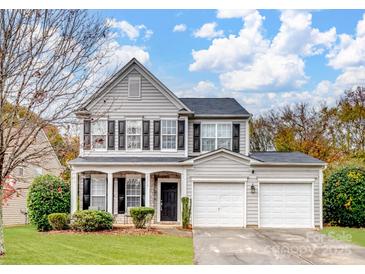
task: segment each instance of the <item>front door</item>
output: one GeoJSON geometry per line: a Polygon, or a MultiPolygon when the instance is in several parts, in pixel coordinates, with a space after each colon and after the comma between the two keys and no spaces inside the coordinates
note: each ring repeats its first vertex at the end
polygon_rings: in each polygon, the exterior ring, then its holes
{"type": "Polygon", "coordinates": [[[161,184],[161,209],[160,220],[163,221],[177,221],[177,183],[173,183],[165,182],[161,184]]]}

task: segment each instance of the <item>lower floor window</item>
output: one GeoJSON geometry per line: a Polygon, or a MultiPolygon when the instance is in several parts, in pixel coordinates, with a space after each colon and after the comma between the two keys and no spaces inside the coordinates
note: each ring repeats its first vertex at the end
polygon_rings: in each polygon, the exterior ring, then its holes
{"type": "Polygon", "coordinates": [[[141,205],[141,177],[135,176],[127,176],[126,179],[126,206],[127,208],[136,207],[140,207],[141,205]]]}
{"type": "Polygon", "coordinates": [[[92,175],[91,178],[91,201],[90,206],[92,209],[101,210],[106,210],[106,176],[104,175],[92,175]]]}

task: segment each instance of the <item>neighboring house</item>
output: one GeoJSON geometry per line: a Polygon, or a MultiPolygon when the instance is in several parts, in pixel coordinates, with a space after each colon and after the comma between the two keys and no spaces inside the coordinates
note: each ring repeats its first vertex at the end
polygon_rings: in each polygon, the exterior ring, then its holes
{"type": "Polygon", "coordinates": [[[79,209],[94,209],[105,210],[115,215],[117,222],[125,222],[129,207],[146,206],[156,208],[155,221],[159,223],[181,222],[181,197],[188,196],[192,198],[192,225],[198,226],[244,227],[248,226],[263,227],[322,227],[322,171],[325,166],[324,162],[301,153],[257,152],[249,152],[249,120],[251,116],[234,98],[178,98],[162,83],[135,59],[132,59],[80,108],[75,112],[80,122],[81,139],[80,156],[70,162],[72,167],[71,178],[72,188],[71,207],[73,212],[79,209]]]}
{"type": "Polygon", "coordinates": [[[64,170],[57,156],[43,131],[37,136],[35,144],[28,149],[44,148],[44,146],[49,147],[48,151],[52,150],[52,153],[47,153],[40,159],[35,163],[17,167],[12,173],[11,177],[16,182],[13,188],[15,191],[5,203],[3,207],[3,221],[4,225],[19,225],[28,223],[27,212],[27,198],[28,190],[34,178],[43,174],[52,174],[58,176],[64,170]]]}

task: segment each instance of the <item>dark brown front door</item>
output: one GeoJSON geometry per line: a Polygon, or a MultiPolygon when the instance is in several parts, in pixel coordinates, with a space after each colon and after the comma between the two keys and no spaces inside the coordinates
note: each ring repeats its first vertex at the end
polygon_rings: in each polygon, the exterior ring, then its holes
{"type": "Polygon", "coordinates": [[[160,217],[161,221],[177,221],[177,183],[171,183],[165,182],[167,183],[161,183],[161,213],[160,217]]]}

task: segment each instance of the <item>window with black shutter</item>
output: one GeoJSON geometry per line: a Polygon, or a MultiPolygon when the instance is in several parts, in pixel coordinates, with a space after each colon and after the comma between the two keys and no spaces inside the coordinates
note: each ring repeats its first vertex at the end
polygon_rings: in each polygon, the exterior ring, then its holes
{"type": "Polygon", "coordinates": [[[183,120],[179,120],[178,123],[178,150],[184,150],[185,148],[185,121],[183,120]]]}
{"type": "Polygon", "coordinates": [[[143,150],[149,150],[150,148],[150,121],[146,120],[147,121],[143,121],[143,150]]]}
{"type": "Polygon", "coordinates": [[[232,131],[232,151],[239,153],[240,151],[240,124],[233,124],[232,131]]]}
{"type": "Polygon", "coordinates": [[[83,178],[83,210],[88,210],[90,206],[90,192],[91,188],[90,183],[91,185],[91,179],[89,178],[83,178]]]}
{"type": "Polygon", "coordinates": [[[108,121],[108,150],[114,150],[115,148],[115,121],[108,121]]]}
{"type": "Polygon", "coordinates": [[[84,120],[84,135],[83,146],[84,150],[90,150],[91,148],[91,121],[89,120],[84,120]]]}
{"type": "Polygon", "coordinates": [[[118,149],[121,150],[125,150],[125,136],[126,122],[124,121],[119,121],[118,124],[118,149]]]}
{"type": "Polygon", "coordinates": [[[193,124],[193,152],[200,152],[200,124],[193,124]]]}
{"type": "Polygon", "coordinates": [[[125,212],[125,178],[118,178],[118,214],[124,214],[125,212]]]}
{"type": "Polygon", "coordinates": [[[154,133],[153,131],[154,137],[154,143],[153,148],[154,146],[154,150],[160,150],[161,128],[161,124],[160,120],[155,120],[154,123],[154,133]]]}
{"type": "Polygon", "coordinates": [[[145,206],[145,178],[142,178],[141,181],[141,206],[145,206]]]}

